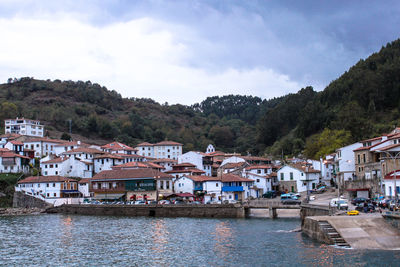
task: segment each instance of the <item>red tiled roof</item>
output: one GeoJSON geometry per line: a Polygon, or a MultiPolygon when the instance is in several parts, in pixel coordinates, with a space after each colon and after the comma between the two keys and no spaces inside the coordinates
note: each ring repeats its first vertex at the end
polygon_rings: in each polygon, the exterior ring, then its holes
{"type": "Polygon", "coordinates": [[[315,168],[310,167],[300,164],[289,164],[291,165],[287,165],[289,166],[304,172],[307,173],[320,173],[320,171],[318,170],[313,169],[315,168]]]}
{"type": "Polygon", "coordinates": [[[238,156],[246,160],[253,161],[271,161],[271,159],[263,157],[251,156],[238,156]]]}
{"type": "Polygon", "coordinates": [[[137,143],[136,147],[143,146],[155,146],[152,144],[147,142],[143,142],[138,144],[137,143]]]}
{"type": "Polygon", "coordinates": [[[164,141],[157,143],[154,145],[161,146],[182,146],[183,144],[177,142],[171,141],[164,141]]]}
{"type": "Polygon", "coordinates": [[[137,150],[133,148],[122,143],[117,142],[114,142],[107,144],[101,147],[101,148],[106,149],[115,150],[113,151],[124,150],[128,151],[137,150]]]}
{"type": "Polygon", "coordinates": [[[191,163],[179,163],[181,164],[177,164],[172,167],[195,167],[197,166],[191,163]]]}
{"type": "Polygon", "coordinates": [[[120,179],[141,178],[158,178],[156,177],[165,178],[173,178],[173,177],[169,175],[155,170],[150,168],[143,168],[141,169],[129,169],[123,170],[125,169],[117,170],[109,170],[103,171],[95,175],[92,179],[93,180],[107,180],[112,179],[116,180],[120,179]]]}
{"type": "Polygon", "coordinates": [[[78,144],[78,141],[66,141],[66,142],[58,144],[59,145],[54,145],[57,147],[72,146],[88,147],[89,145],[90,144],[82,143],[82,142],[78,144]]]}
{"type": "Polygon", "coordinates": [[[113,169],[124,168],[130,168],[134,167],[139,168],[147,168],[162,169],[166,169],[162,166],[151,162],[129,162],[124,164],[118,165],[113,167],[113,169]]]}
{"type": "Polygon", "coordinates": [[[255,181],[247,178],[245,178],[241,177],[237,175],[231,174],[223,174],[222,177],[222,182],[253,182],[255,181]]]}
{"type": "Polygon", "coordinates": [[[154,159],[150,160],[151,162],[160,163],[177,163],[177,160],[171,159],[165,158],[167,159],[154,159]]]}
{"type": "Polygon", "coordinates": [[[22,145],[24,144],[20,141],[16,141],[12,140],[14,141],[10,141],[11,144],[18,145],[22,145]]]}
{"type": "Polygon", "coordinates": [[[365,142],[369,142],[378,140],[382,139],[382,136],[377,137],[373,138],[360,141],[361,143],[365,142]]]}
{"type": "Polygon", "coordinates": [[[121,160],[125,159],[121,156],[114,154],[108,153],[104,153],[106,154],[99,155],[94,157],[94,159],[103,159],[108,158],[113,159],[111,158],[115,159],[119,159],[121,160]]]}
{"type": "Polygon", "coordinates": [[[73,149],[63,153],[64,154],[80,153],[95,154],[102,154],[106,153],[97,149],[91,148],[86,148],[82,147],[80,148],[73,149]]]}
{"type": "Polygon", "coordinates": [[[274,167],[271,165],[251,165],[253,166],[246,167],[246,170],[263,169],[271,169],[274,167]]]}
{"type": "Polygon", "coordinates": [[[383,147],[375,149],[378,151],[383,151],[398,147],[400,146],[400,143],[396,144],[393,144],[383,147]]]}
{"type": "Polygon", "coordinates": [[[36,183],[53,182],[77,182],[77,180],[71,178],[60,176],[30,176],[18,182],[18,184],[25,183],[36,183]]]}
{"type": "Polygon", "coordinates": [[[23,156],[15,153],[11,151],[0,151],[0,157],[3,158],[13,158],[17,157],[21,158],[30,159],[29,157],[23,156]]]}
{"type": "Polygon", "coordinates": [[[213,181],[220,181],[221,179],[217,177],[204,176],[198,175],[186,175],[188,176],[184,176],[196,182],[213,181]]]}
{"type": "Polygon", "coordinates": [[[79,182],[80,184],[85,183],[89,183],[91,179],[92,178],[82,178],[79,182]]]}
{"type": "Polygon", "coordinates": [[[244,162],[239,162],[237,163],[226,163],[226,164],[222,166],[220,166],[224,169],[230,169],[242,167],[244,165],[248,163],[244,162]]]}
{"type": "Polygon", "coordinates": [[[63,143],[67,142],[64,140],[54,139],[46,138],[42,137],[44,138],[35,138],[28,141],[25,141],[24,143],[39,142],[57,143],[63,143]]]}
{"type": "Polygon", "coordinates": [[[57,163],[59,163],[63,162],[68,159],[67,157],[63,158],[59,157],[55,158],[54,159],[43,162],[41,164],[57,163]]]}
{"type": "Polygon", "coordinates": [[[187,168],[189,169],[179,170],[173,170],[167,171],[164,173],[205,173],[205,172],[196,168],[187,168]]]}

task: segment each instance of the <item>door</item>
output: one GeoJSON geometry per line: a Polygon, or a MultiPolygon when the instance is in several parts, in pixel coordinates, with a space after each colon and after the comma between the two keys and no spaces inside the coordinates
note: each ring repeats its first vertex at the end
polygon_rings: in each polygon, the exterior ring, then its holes
{"type": "Polygon", "coordinates": [[[234,199],[237,200],[239,199],[239,197],[237,193],[234,194],[234,199]]]}

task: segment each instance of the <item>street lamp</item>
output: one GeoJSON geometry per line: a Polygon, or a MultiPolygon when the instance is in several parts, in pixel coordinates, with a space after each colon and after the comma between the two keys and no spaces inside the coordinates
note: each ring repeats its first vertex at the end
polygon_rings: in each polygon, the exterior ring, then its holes
{"type": "Polygon", "coordinates": [[[395,205],[397,208],[397,199],[398,197],[396,183],[397,174],[396,165],[396,160],[400,154],[400,152],[399,152],[393,156],[388,152],[386,151],[379,151],[385,153],[394,161],[394,185],[395,201],[395,205]]]}

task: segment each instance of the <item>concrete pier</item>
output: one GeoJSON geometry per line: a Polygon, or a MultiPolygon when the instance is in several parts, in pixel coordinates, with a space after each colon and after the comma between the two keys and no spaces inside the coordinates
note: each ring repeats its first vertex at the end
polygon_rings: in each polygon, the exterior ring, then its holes
{"type": "Polygon", "coordinates": [[[309,236],[322,242],[332,244],[332,241],[321,230],[319,226],[321,221],[327,221],[340,235],[353,249],[375,249],[396,250],[400,250],[400,231],[387,222],[380,214],[367,214],[369,215],[347,216],[324,216],[306,217],[302,226],[302,231],[309,236]]]}

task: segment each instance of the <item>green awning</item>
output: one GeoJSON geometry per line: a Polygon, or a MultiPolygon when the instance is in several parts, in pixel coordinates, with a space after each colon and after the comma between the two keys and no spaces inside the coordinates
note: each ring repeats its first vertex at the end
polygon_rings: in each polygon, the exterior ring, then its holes
{"type": "Polygon", "coordinates": [[[101,200],[117,200],[122,198],[125,194],[97,194],[94,198],[94,199],[101,200]]]}

